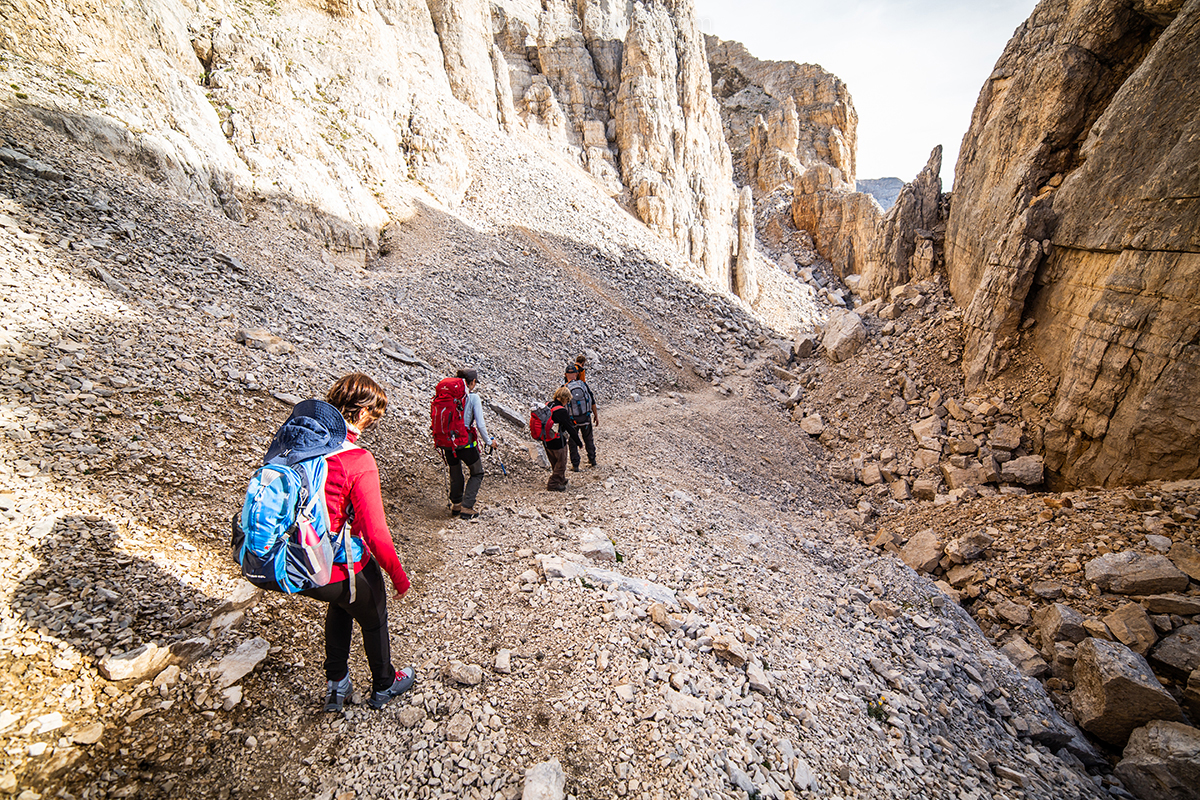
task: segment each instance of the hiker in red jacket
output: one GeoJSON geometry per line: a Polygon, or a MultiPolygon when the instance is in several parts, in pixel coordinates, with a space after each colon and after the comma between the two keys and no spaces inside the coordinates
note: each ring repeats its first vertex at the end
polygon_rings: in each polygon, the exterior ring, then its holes
{"type": "MultiPolygon", "coordinates": [[[[372,678],[372,692],[367,703],[378,709],[413,686],[416,675],[412,666],[397,671],[392,665],[387,617],[387,591],[383,575],[388,575],[398,598],[410,588],[410,581],[397,554],[385,519],[377,463],[370,452],[355,445],[327,457],[328,473],[325,492],[331,530],[337,532],[349,523],[354,586],[353,601],[345,554],[339,541],[330,584],[302,593],[328,604],[325,623],[325,671],[328,683],[324,711],[341,712],[352,690],[348,664],[354,622],[358,621],[372,678]]],[[[347,440],[353,443],[384,416],[388,400],[383,388],[368,376],[356,373],[344,376],[335,383],[326,396],[327,402],[341,412],[343,420],[331,420],[328,427],[344,422],[347,440]]]]}

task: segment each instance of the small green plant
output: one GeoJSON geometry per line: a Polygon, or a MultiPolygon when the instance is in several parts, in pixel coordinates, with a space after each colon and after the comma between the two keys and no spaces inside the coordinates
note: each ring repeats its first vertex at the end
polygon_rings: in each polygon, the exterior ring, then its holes
{"type": "Polygon", "coordinates": [[[619,551],[614,549],[617,564],[623,562],[624,558],[623,554],[619,551]]]}
{"type": "Polygon", "coordinates": [[[871,699],[867,699],[867,713],[873,719],[879,722],[883,722],[887,720],[888,714],[886,707],[886,697],[881,695],[877,700],[871,699]]]}

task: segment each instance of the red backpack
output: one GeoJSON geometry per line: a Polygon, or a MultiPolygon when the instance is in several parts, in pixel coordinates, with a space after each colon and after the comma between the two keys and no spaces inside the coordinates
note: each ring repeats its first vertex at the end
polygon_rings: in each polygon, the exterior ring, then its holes
{"type": "Polygon", "coordinates": [[[559,434],[555,433],[554,424],[552,417],[553,411],[563,407],[560,405],[545,405],[531,409],[530,420],[530,431],[532,438],[538,441],[547,442],[558,438],[559,434]]]}
{"type": "Polygon", "coordinates": [[[438,383],[431,405],[431,431],[435,446],[455,449],[467,446],[474,441],[474,435],[465,427],[464,412],[467,393],[467,385],[465,380],[460,378],[445,378],[438,383]]]}

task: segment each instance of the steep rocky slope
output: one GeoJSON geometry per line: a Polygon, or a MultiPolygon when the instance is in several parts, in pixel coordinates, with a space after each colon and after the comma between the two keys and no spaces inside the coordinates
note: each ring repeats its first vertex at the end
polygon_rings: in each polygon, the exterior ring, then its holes
{"type": "Polygon", "coordinates": [[[1194,387],[1198,376],[1196,315],[1197,211],[1200,177],[1196,167],[1197,54],[1200,7],[1196,2],[1145,3],[1117,1],[1084,3],[1046,0],[1016,33],[980,96],[957,164],[955,196],[947,230],[946,257],[952,292],[966,312],[964,371],[968,386],[975,387],[1002,369],[1019,344],[1034,351],[1059,382],[1045,442],[1047,464],[1057,482],[1067,485],[1136,483],[1151,478],[1200,476],[1194,387]]]}

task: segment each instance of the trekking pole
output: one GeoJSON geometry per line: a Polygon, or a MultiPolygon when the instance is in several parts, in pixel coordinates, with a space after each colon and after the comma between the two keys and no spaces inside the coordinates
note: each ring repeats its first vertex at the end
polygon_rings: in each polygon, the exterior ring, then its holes
{"type": "Polygon", "coordinates": [[[488,453],[489,457],[494,457],[494,459],[501,469],[503,477],[507,477],[507,468],[501,457],[496,452],[496,445],[494,444],[490,446],[488,453]]]}

